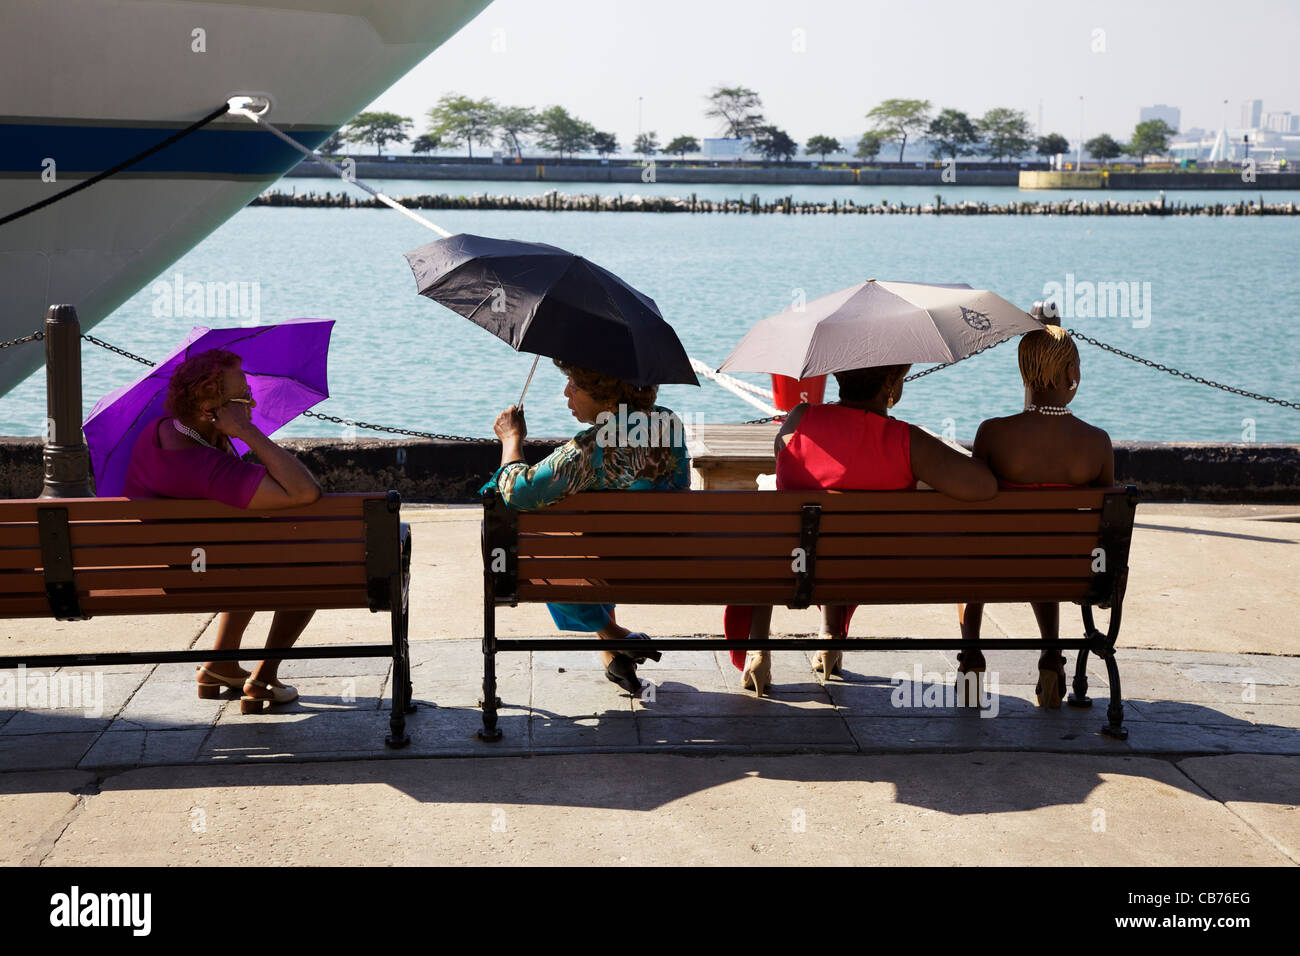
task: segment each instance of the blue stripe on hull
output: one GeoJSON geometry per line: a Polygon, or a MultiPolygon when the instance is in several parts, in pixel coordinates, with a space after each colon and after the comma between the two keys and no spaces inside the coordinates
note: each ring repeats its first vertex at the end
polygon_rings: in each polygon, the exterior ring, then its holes
{"type": "MultiPolygon", "coordinates": [[[[0,172],[40,174],[47,157],[55,161],[57,174],[100,173],[166,139],[185,124],[173,128],[148,128],[0,123],[0,172]]],[[[234,175],[277,175],[294,165],[301,156],[273,135],[251,126],[246,130],[203,128],[129,168],[127,173],[205,173],[234,175]]],[[[308,149],[315,149],[330,136],[328,130],[285,130],[308,149]]]]}

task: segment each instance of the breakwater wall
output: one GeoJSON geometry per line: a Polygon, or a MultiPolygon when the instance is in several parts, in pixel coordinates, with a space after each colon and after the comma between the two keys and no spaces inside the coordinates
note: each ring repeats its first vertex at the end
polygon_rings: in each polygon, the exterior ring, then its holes
{"type": "MultiPolygon", "coordinates": [[[[1246,503],[1300,504],[1300,444],[1115,442],[1117,483],[1138,485],[1145,501],[1200,501],[1246,503]]],[[[500,459],[500,446],[494,442],[404,441],[299,438],[282,440],[317,477],[327,492],[354,492],[395,489],[410,501],[469,502],[478,500],[476,490],[495,471],[500,459]]],[[[0,437],[0,498],[25,498],[39,495],[42,485],[42,444],[38,438],[0,437]]],[[[561,438],[525,442],[525,458],[536,463],[561,442],[561,438]]]]}
{"type": "MultiPolygon", "coordinates": [[[[1159,199],[1127,202],[1110,199],[1042,202],[1016,201],[1003,204],[971,201],[945,202],[939,195],[929,204],[831,202],[795,201],[791,196],[764,202],[755,194],[749,199],[708,200],[692,194],[685,198],[579,194],[570,195],[551,191],[538,195],[516,196],[426,194],[402,198],[407,207],[432,210],[489,210],[770,215],[861,215],[1044,216],[1300,216],[1300,203],[1267,203],[1263,197],[1231,203],[1189,204],[1159,199]]],[[[250,206],[309,208],[389,208],[377,200],[348,193],[288,193],[273,189],[254,198],[250,206]]]]}
{"type": "Polygon", "coordinates": [[[1300,172],[1254,173],[1238,169],[1224,172],[1127,172],[1105,171],[1064,172],[1037,170],[1023,170],[1018,175],[1018,186],[1023,189],[1177,190],[1224,190],[1243,191],[1300,189],[1300,172]]]}
{"type": "MultiPolygon", "coordinates": [[[[959,163],[945,181],[945,164],[931,160],[919,168],[914,164],[884,164],[884,168],[864,168],[860,165],[819,168],[797,164],[786,167],[736,167],[720,161],[717,165],[685,165],[671,157],[658,157],[653,168],[655,183],[764,185],[892,185],[1019,186],[1023,188],[1089,188],[1119,190],[1251,190],[1300,189],[1300,172],[1255,172],[1253,182],[1243,182],[1240,170],[1219,172],[1193,171],[1132,172],[1087,170],[1081,173],[1049,171],[1042,163],[1011,164],[959,163]]],[[[562,164],[531,161],[496,163],[490,161],[470,163],[430,162],[395,156],[381,161],[354,159],[356,176],[361,179],[390,178],[432,180],[529,181],[641,184],[648,173],[642,164],[592,161],[562,164]]],[[[312,161],[305,160],[283,175],[288,178],[329,176],[327,169],[312,161]]]]}
{"type": "MultiPolygon", "coordinates": [[[[834,169],[790,168],[742,168],[723,166],[674,166],[665,161],[655,161],[654,182],[690,184],[783,185],[944,185],[942,164],[928,163],[925,168],[891,169],[838,168],[834,169]]],[[[529,181],[643,184],[648,170],[640,165],[560,165],[531,163],[469,164],[406,162],[395,160],[382,162],[356,161],[355,174],[360,179],[389,178],[443,180],[529,181]]],[[[959,165],[955,184],[966,186],[1018,186],[1020,168],[995,169],[966,169],[959,165]]],[[[333,175],[314,161],[304,161],[283,175],[290,178],[333,175]]]]}

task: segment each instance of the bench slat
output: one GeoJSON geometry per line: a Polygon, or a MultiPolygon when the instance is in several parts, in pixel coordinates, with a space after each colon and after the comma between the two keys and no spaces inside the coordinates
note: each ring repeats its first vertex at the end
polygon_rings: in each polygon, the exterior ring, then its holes
{"type": "MultiPolygon", "coordinates": [[[[242,588],[219,589],[197,592],[165,592],[159,589],[100,591],[82,595],[80,601],[83,613],[93,616],[100,615],[215,613],[234,607],[255,611],[363,608],[368,605],[365,588],[349,587],[314,587],[309,589],[283,588],[250,592],[242,588]]],[[[43,594],[38,597],[14,598],[0,596],[0,616],[7,618],[50,618],[49,606],[43,594]]]]}
{"type": "Polygon", "coordinates": [[[128,499],[124,498],[28,499],[0,500],[0,522],[35,522],[38,509],[54,507],[66,508],[70,522],[137,519],[148,520],[205,518],[210,519],[226,518],[243,520],[251,517],[288,518],[316,518],[334,516],[361,516],[365,501],[385,498],[384,494],[330,494],[307,506],[270,511],[254,511],[235,508],[213,501],[185,499],[128,499]]]}
{"type": "MultiPolygon", "coordinates": [[[[962,513],[822,514],[820,527],[823,534],[848,533],[930,533],[953,534],[982,533],[1097,533],[1100,526],[1100,511],[1060,511],[1056,512],[962,513]]],[[[801,520],[798,513],[762,515],[713,515],[688,512],[653,514],[555,514],[548,511],[518,515],[518,526],[521,534],[564,530],[618,534],[643,533],[732,533],[740,531],[769,534],[798,534],[801,520]]]]}
{"type": "MultiPolygon", "coordinates": [[[[1023,603],[1029,601],[1079,601],[1087,596],[1089,585],[1083,578],[1064,579],[998,580],[968,579],[912,581],[855,580],[816,585],[811,593],[813,603],[946,604],[969,602],[1023,603]]],[[[518,586],[519,600],[582,603],[628,603],[662,605],[788,604],[792,589],[788,584],[763,586],[747,579],[728,582],[589,585],[520,579],[518,586]]]]}
{"type": "MultiPolygon", "coordinates": [[[[522,535],[519,540],[519,560],[542,557],[609,557],[782,556],[788,558],[799,542],[798,536],[744,535],[611,536],[589,534],[585,535],[522,535]]],[[[822,535],[818,538],[817,550],[818,556],[855,556],[1082,555],[1089,554],[1098,542],[1095,534],[1055,535],[1009,534],[1005,535],[954,535],[908,536],[901,535],[851,536],[822,535]]]]}
{"type": "MultiPolygon", "coordinates": [[[[201,574],[188,568],[146,567],[94,570],[78,569],[76,579],[78,591],[151,588],[204,590],[228,587],[239,587],[249,594],[279,587],[305,587],[339,585],[366,586],[364,565],[354,564],[343,565],[319,564],[263,565],[256,574],[235,568],[209,568],[201,574]]],[[[0,595],[45,594],[44,576],[39,572],[0,572],[0,595]]]]}
{"type": "MultiPolygon", "coordinates": [[[[979,556],[963,558],[905,557],[843,557],[823,558],[819,555],[816,566],[816,580],[823,581],[859,579],[978,578],[1020,579],[1033,578],[1058,578],[1089,575],[1091,560],[1086,557],[999,557],[979,556]]],[[[678,558],[656,559],[620,558],[574,559],[520,559],[519,576],[531,578],[589,578],[594,581],[638,583],[653,580],[677,581],[689,576],[697,583],[736,577],[782,579],[795,583],[791,557],[728,558],[678,558]]]]}
{"type": "Polygon", "coordinates": [[[253,522],[209,521],[205,522],[153,523],[120,522],[104,523],[77,523],[70,526],[73,548],[122,545],[141,545],[197,542],[362,540],[364,536],[364,522],[353,517],[317,521],[265,519],[253,522]]]}
{"type": "MultiPolygon", "coordinates": [[[[79,548],[74,546],[74,558],[78,568],[138,567],[144,565],[189,566],[194,557],[192,553],[195,548],[203,548],[208,568],[219,566],[304,563],[309,560],[313,563],[365,563],[364,542],[269,542],[210,544],[201,539],[191,539],[184,544],[164,545],[79,548]]],[[[33,570],[42,566],[41,553],[36,549],[2,549],[0,553],[0,569],[33,570]]]]}
{"type": "Polygon", "coordinates": [[[199,574],[189,569],[169,569],[147,568],[127,570],[77,571],[78,588],[87,590],[132,588],[199,589],[242,587],[249,595],[266,588],[342,585],[365,586],[365,570],[361,565],[295,565],[269,565],[259,568],[256,575],[237,569],[209,569],[199,574]]]}
{"type": "MultiPolygon", "coordinates": [[[[963,502],[935,492],[892,491],[862,492],[800,491],[766,492],[760,497],[749,491],[689,491],[692,502],[685,507],[697,512],[746,513],[763,513],[795,511],[805,502],[821,503],[826,511],[856,510],[878,512],[939,510],[944,511],[1020,510],[1100,508],[1102,499],[1108,493],[1123,492],[1123,488],[1002,490],[994,499],[980,502],[963,502]]],[[[680,492],[586,492],[567,498],[547,507],[548,514],[612,512],[669,512],[683,510],[680,492]]]]}

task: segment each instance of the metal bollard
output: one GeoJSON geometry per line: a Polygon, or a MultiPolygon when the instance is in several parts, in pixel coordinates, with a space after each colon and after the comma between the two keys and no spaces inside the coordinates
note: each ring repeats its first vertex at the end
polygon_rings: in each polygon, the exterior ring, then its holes
{"type": "Polygon", "coordinates": [[[45,321],[44,340],[46,354],[47,418],[44,439],[44,485],[41,498],[94,497],[90,474],[89,457],[82,430],[81,330],[75,308],[71,305],[54,305],[49,307],[45,321]]]}

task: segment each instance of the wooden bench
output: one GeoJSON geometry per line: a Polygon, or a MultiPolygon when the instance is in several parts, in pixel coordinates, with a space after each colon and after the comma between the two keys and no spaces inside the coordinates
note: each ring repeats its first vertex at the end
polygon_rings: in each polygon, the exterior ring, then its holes
{"type": "Polygon", "coordinates": [[[297,647],[272,651],[259,649],[34,654],[0,657],[0,667],[186,662],[211,660],[393,657],[392,715],[386,743],[392,747],[406,746],[405,714],[413,710],[407,643],[411,540],[409,526],[400,521],[400,496],[392,491],[385,494],[330,494],[305,507],[271,511],[241,510],[208,500],[98,498],[0,500],[0,618],[54,618],[68,622],[97,616],[356,608],[390,612],[391,641],[379,644],[297,647]]]}
{"type": "MultiPolygon", "coordinates": [[[[1089,652],[1106,661],[1111,697],[1104,734],[1126,738],[1115,654],[1138,490],[1127,488],[1066,490],[1007,490],[986,502],[959,502],[934,491],[838,492],[742,491],[581,493],[535,513],[510,509],[494,491],[485,496],[482,540],[484,564],[484,687],[482,740],[498,740],[495,654],[501,651],[646,649],[645,642],[558,638],[497,640],[495,633],[495,608],[526,602],[808,606],[815,603],[851,604],[1076,602],[1082,606],[1084,637],[1057,641],[1053,647],[1079,650],[1070,704],[1088,707],[1086,664],[1089,652]],[[1094,626],[1093,607],[1111,608],[1107,633],[1094,626]]],[[[952,639],[778,639],[734,641],[666,639],[651,642],[657,650],[962,648],[967,647],[954,620],[952,639]]],[[[1042,638],[980,640],[983,649],[1045,647],[1042,638]]]]}

